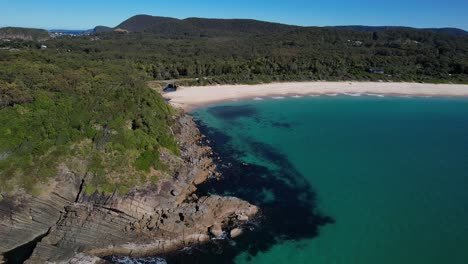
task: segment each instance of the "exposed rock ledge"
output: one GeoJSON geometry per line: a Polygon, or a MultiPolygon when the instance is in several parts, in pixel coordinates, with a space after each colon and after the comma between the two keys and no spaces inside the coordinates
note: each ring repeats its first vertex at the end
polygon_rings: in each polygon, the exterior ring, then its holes
{"type": "MultiPolygon", "coordinates": [[[[182,152],[181,161],[173,178],[159,180],[157,184],[133,190],[123,197],[102,195],[97,193],[91,196],[80,193],[83,176],[78,175],[64,167],[48,188],[49,192],[38,197],[33,197],[25,194],[4,197],[0,204],[0,264],[4,254],[39,237],[43,237],[26,263],[45,263],[49,262],[62,263],[80,263],[95,262],[101,257],[109,255],[133,256],[138,257],[170,252],[195,244],[206,243],[212,236],[219,236],[224,232],[233,236],[240,236],[242,223],[257,214],[258,208],[237,198],[213,196],[197,198],[193,193],[198,185],[214,174],[214,166],[208,155],[210,149],[199,144],[201,138],[198,130],[190,117],[184,116],[179,119],[180,126],[176,133],[182,152]]],[[[165,157],[170,160],[175,157],[165,157]]]]}

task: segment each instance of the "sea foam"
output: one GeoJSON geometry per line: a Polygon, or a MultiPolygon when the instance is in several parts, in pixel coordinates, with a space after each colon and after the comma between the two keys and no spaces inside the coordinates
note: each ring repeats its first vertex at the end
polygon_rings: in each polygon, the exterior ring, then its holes
{"type": "Polygon", "coordinates": [[[364,95],[370,96],[383,98],[384,97],[386,97],[382,94],[368,93],[367,93],[364,95]]]}
{"type": "Polygon", "coordinates": [[[361,93],[342,93],[345,95],[354,97],[358,97],[362,95],[361,93]]]}
{"type": "Polygon", "coordinates": [[[167,262],[165,259],[156,257],[135,258],[132,258],[127,256],[125,257],[112,257],[111,260],[112,262],[120,264],[167,264],[167,262]]]}

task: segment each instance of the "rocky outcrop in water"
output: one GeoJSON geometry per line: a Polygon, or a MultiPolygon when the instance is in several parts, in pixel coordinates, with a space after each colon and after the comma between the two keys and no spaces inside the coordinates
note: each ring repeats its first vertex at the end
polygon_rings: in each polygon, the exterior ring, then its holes
{"type": "Polygon", "coordinates": [[[78,175],[64,167],[48,188],[47,192],[37,198],[24,194],[4,198],[0,203],[0,255],[9,252],[34,240],[38,242],[26,263],[69,262],[77,263],[96,262],[100,257],[115,255],[141,257],[171,252],[189,246],[207,242],[212,238],[218,236],[236,236],[240,234],[242,225],[257,213],[258,208],[237,198],[216,196],[198,197],[194,194],[197,185],[204,182],[209,177],[215,175],[215,168],[209,156],[210,149],[200,145],[201,137],[191,118],[183,115],[179,120],[179,129],[175,132],[183,154],[179,158],[163,153],[161,158],[173,166],[177,167],[173,176],[161,179],[155,184],[145,186],[134,189],[124,196],[95,193],[91,197],[80,191],[86,183],[86,175],[78,175]]]}

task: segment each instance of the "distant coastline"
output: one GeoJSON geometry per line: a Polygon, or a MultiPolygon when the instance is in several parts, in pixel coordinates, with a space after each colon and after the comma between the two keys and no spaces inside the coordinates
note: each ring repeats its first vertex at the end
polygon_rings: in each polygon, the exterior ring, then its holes
{"type": "Polygon", "coordinates": [[[282,82],[252,85],[232,85],[200,86],[180,87],[174,92],[163,93],[163,96],[169,101],[171,105],[177,108],[181,108],[186,111],[190,111],[202,106],[227,101],[250,99],[260,100],[264,97],[269,97],[275,99],[279,99],[283,97],[291,97],[321,95],[333,95],[343,94],[353,96],[367,95],[372,96],[429,96],[452,97],[468,97],[468,85],[464,84],[440,84],[397,82],[322,82],[282,82]]]}

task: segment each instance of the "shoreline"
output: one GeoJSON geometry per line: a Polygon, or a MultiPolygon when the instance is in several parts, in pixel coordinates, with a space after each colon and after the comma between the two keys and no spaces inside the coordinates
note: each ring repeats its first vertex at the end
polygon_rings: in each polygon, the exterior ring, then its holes
{"type": "Polygon", "coordinates": [[[50,180],[50,190],[37,197],[27,194],[5,196],[0,204],[0,236],[6,238],[0,244],[0,263],[7,262],[12,256],[21,256],[20,260],[28,263],[65,262],[93,263],[101,258],[114,255],[121,256],[141,257],[173,253],[186,247],[206,244],[210,241],[223,238],[226,234],[232,238],[239,236],[250,221],[260,213],[258,207],[236,197],[214,195],[196,192],[210,177],[219,177],[212,155],[211,147],[204,143],[202,135],[193,119],[183,112],[176,120],[178,127],[175,137],[181,149],[180,157],[166,152],[160,156],[162,161],[170,165],[171,173],[160,177],[154,182],[142,185],[137,185],[124,195],[120,195],[116,192],[109,194],[95,192],[89,195],[81,190],[88,180],[85,175],[74,171],[65,166],[61,166],[57,176],[50,180]]]}
{"type": "Polygon", "coordinates": [[[180,87],[174,92],[162,93],[163,97],[168,100],[173,107],[180,108],[187,112],[203,106],[229,101],[234,101],[267,97],[274,99],[282,99],[281,97],[319,96],[324,95],[335,96],[339,94],[353,96],[367,95],[380,97],[385,96],[412,96],[423,97],[427,96],[431,97],[435,96],[446,97],[468,97],[468,85],[464,84],[440,84],[420,83],[398,82],[330,82],[314,81],[312,82],[281,82],[253,85],[237,85],[195,86],[180,87]]]}

